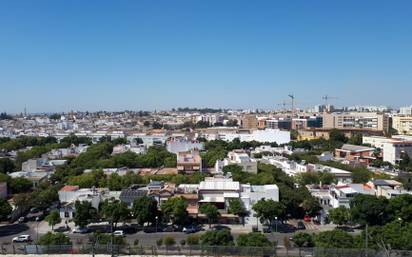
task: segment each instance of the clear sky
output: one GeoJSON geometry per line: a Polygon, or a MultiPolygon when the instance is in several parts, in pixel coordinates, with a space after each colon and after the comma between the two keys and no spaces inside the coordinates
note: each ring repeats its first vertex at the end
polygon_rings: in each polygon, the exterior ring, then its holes
{"type": "Polygon", "coordinates": [[[321,97],[326,94],[338,97],[333,103],[340,105],[364,104],[401,106],[412,104],[412,1],[348,0],[283,0],[149,0],[145,1],[133,0],[65,0],[2,0],[0,7],[0,111],[21,112],[25,105],[30,112],[48,112],[78,110],[149,110],[188,106],[197,107],[274,108],[288,98],[287,93],[294,93],[300,106],[310,106],[322,102],[321,97]]]}

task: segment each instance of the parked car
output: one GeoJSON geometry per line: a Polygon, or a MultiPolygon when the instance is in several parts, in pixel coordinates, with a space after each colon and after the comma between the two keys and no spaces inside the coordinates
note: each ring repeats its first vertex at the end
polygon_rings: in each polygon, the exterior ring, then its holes
{"type": "Polygon", "coordinates": [[[272,233],[272,228],[270,227],[264,226],[263,229],[263,233],[272,233]]]}
{"type": "Polygon", "coordinates": [[[61,226],[53,230],[56,232],[65,232],[70,231],[70,227],[66,225],[67,226],[61,226]]]}
{"type": "Polygon", "coordinates": [[[220,225],[215,225],[217,226],[213,226],[212,229],[213,231],[228,230],[229,230],[230,232],[231,228],[226,226],[220,225]]]}
{"type": "Polygon", "coordinates": [[[311,218],[309,215],[305,215],[304,217],[304,221],[307,222],[311,222],[312,219],[311,218]]]}
{"type": "Polygon", "coordinates": [[[178,226],[173,225],[169,225],[164,227],[163,227],[161,231],[166,232],[181,232],[182,230],[182,228],[178,226]]]}
{"type": "Polygon", "coordinates": [[[143,230],[144,233],[153,233],[160,232],[161,230],[161,228],[151,227],[144,227],[143,230]]]}
{"type": "Polygon", "coordinates": [[[20,235],[18,236],[13,238],[12,241],[14,243],[18,243],[31,242],[32,240],[30,235],[20,235]]]}
{"type": "Polygon", "coordinates": [[[183,228],[183,232],[187,234],[195,233],[201,230],[199,227],[200,226],[191,225],[183,228]]]}
{"type": "Polygon", "coordinates": [[[122,237],[124,236],[124,234],[123,230],[117,230],[113,232],[113,236],[122,237]]]}
{"type": "Polygon", "coordinates": [[[84,234],[89,232],[89,229],[85,227],[86,228],[77,227],[73,229],[72,232],[73,233],[84,234]]]}
{"type": "Polygon", "coordinates": [[[305,230],[306,228],[303,222],[301,221],[300,220],[297,224],[297,229],[300,230],[305,230]]]}

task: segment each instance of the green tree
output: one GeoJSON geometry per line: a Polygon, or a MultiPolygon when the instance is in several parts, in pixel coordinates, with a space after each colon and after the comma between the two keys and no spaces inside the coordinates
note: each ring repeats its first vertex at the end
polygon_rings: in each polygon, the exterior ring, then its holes
{"type": "Polygon", "coordinates": [[[233,237],[230,232],[229,230],[225,229],[224,230],[212,231],[207,231],[206,233],[202,234],[200,238],[201,242],[202,245],[213,246],[230,246],[234,244],[233,241],[233,237]]]}
{"type": "Polygon", "coordinates": [[[9,158],[0,158],[0,172],[6,174],[15,171],[16,167],[14,162],[9,158]]]}
{"type": "Polygon", "coordinates": [[[248,214],[248,212],[244,206],[241,200],[237,198],[235,198],[229,200],[229,205],[228,212],[232,214],[236,215],[240,217],[243,225],[244,225],[244,219],[248,214]]]}
{"type": "Polygon", "coordinates": [[[322,208],[320,205],[319,201],[314,197],[307,197],[302,203],[302,207],[303,209],[306,213],[307,214],[312,217],[317,216],[322,208]]]}
{"type": "Polygon", "coordinates": [[[45,209],[49,207],[51,203],[53,203],[59,200],[58,193],[56,188],[49,185],[50,184],[46,184],[41,187],[39,187],[34,191],[33,195],[34,197],[32,203],[33,207],[35,207],[41,209],[45,209]]]}
{"type": "Polygon", "coordinates": [[[358,145],[362,145],[362,139],[363,137],[361,133],[357,133],[353,135],[349,138],[348,142],[349,144],[358,145]]]}
{"type": "Polygon", "coordinates": [[[366,183],[370,180],[371,176],[371,172],[365,168],[360,168],[353,170],[351,174],[352,179],[353,183],[366,183]]]}
{"type": "MultiPolygon", "coordinates": [[[[368,247],[374,249],[383,250],[387,253],[393,249],[402,250],[412,250],[412,223],[406,223],[398,220],[387,224],[384,226],[377,226],[371,227],[368,231],[368,247]]],[[[362,246],[366,243],[364,242],[365,236],[365,230],[359,238],[360,240],[359,244],[362,246]]]]}
{"type": "Polygon", "coordinates": [[[70,245],[72,244],[69,237],[62,233],[55,233],[49,232],[44,235],[40,237],[39,241],[37,243],[40,245],[70,245]]]}
{"type": "Polygon", "coordinates": [[[9,187],[12,192],[17,194],[27,192],[31,190],[33,186],[33,183],[29,180],[25,178],[19,177],[17,178],[12,178],[10,181],[9,187]]]}
{"type": "Polygon", "coordinates": [[[97,210],[93,207],[92,206],[90,202],[86,201],[76,201],[75,204],[75,213],[73,219],[75,225],[83,228],[87,226],[90,223],[96,220],[97,220],[97,210]]]}
{"type": "Polygon", "coordinates": [[[351,200],[350,205],[350,214],[354,222],[356,222],[363,225],[367,224],[372,226],[375,225],[383,225],[388,219],[389,214],[388,209],[388,200],[382,197],[378,198],[372,195],[368,195],[358,194],[351,200]]]}
{"type": "Polygon", "coordinates": [[[332,222],[340,226],[347,224],[350,220],[350,211],[346,207],[342,206],[339,207],[334,209],[329,210],[329,217],[332,222]]]}
{"type": "Polygon", "coordinates": [[[208,220],[209,226],[210,228],[212,223],[212,222],[216,220],[220,214],[219,213],[218,209],[215,205],[207,203],[206,204],[202,204],[199,209],[200,213],[205,214],[208,220]]]}
{"type": "Polygon", "coordinates": [[[101,182],[105,180],[105,176],[102,170],[96,170],[91,172],[82,174],[77,176],[71,177],[68,182],[69,185],[77,185],[81,188],[86,188],[99,187],[101,182]]]}
{"type": "Polygon", "coordinates": [[[320,182],[324,185],[336,184],[337,182],[336,176],[334,174],[327,172],[323,172],[319,173],[319,178],[320,182]]]}
{"type": "Polygon", "coordinates": [[[319,184],[320,180],[319,174],[316,172],[303,172],[305,173],[301,173],[296,176],[296,179],[299,184],[303,186],[317,184],[319,184]]]}
{"type": "Polygon", "coordinates": [[[236,164],[229,164],[231,165],[224,166],[222,170],[224,174],[228,173],[229,172],[233,174],[236,173],[242,172],[243,170],[244,169],[240,166],[236,164]]]}
{"type": "Polygon", "coordinates": [[[143,197],[138,198],[134,201],[132,210],[133,214],[136,219],[138,224],[143,225],[147,222],[153,223],[158,215],[157,201],[152,198],[147,196],[143,196],[143,197]]]}
{"type": "Polygon", "coordinates": [[[348,139],[344,134],[343,132],[337,129],[332,129],[329,134],[329,137],[330,141],[338,142],[342,143],[346,143],[348,140],[348,139]]]}
{"type": "Polygon", "coordinates": [[[114,227],[115,230],[117,227],[118,222],[123,222],[127,220],[130,216],[130,211],[125,203],[118,200],[106,200],[101,204],[100,208],[99,206],[101,215],[105,220],[110,222],[114,227]]]}
{"type": "Polygon", "coordinates": [[[23,210],[27,208],[27,207],[31,207],[32,199],[33,198],[32,193],[22,193],[14,195],[14,200],[16,208],[18,208],[20,211],[20,216],[23,215],[23,210]]]}
{"type": "Polygon", "coordinates": [[[0,199],[0,221],[4,221],[8,220],[8,216],[11,214],[12,210],[12,208],[9,203],[5,200],[4,199],[0,199]]]}
{"type": "Polygon", "coordinates": [[[51,227],[53,231],[55,225],[59,224],[61,222],[61,218],[59,212],[55,210],[51,212],[45,218],[45,219],[51,227]]]}
{"type": "Polygon", "coordinates": [[[161,205],[161,209],[162,213],[167,220],[172,220],[173,224],[181,225],[185,224],[188,218],[187,206],[188,206],[187,202],[181,197],[173,197],[171,198],[170,198],[161,205]]]}
{"type": "Polygon", "coordinates": [[[269,199],[267,200],[263,198],[253,205],[252,209],[256,212],[256,216],[260,219],[261,224],[266,223],[272,226],[273,221],[277,218],[279,218],[280,219],[284,217],[285,213],[285,207],[282,203],[278,202],[273,201],[275,200],[269,199]]]}
{"type": "Polygon", "coordinates": [[[321,232],[315,235],[314,239],[316,247],[325,248],[354,248],[355,246],[354,238],[348,233],[341,230],[331,230],[333,231],[329,231],[321,232]]]}
{"type": "Polygon", "coordinates": [[[272,244],[268,239],[266,236],[261,233],[257,233],[251,232],[253,233],[243,234],[239,235],[236,241],[238,246],[247,247],[268,247],[272,246],[272,244]]]}
{"type": "Polygon", "coordinates": [[[293,242],[296,246],[300,248],[303,247],[313,247],[314,245],[313,236],[307,233],[299,232],[300,233],[296,233],[293,237],[293,242]]]}
{"type": "Polygon", "coordinates": [[[390,199],[389,204],[387,209],[389,210],[390,214],[392,220],[396,220],[400,219],[405,222],[412,222],[412,195],[408,194],[403,194],[401,195],[390,199]]]}

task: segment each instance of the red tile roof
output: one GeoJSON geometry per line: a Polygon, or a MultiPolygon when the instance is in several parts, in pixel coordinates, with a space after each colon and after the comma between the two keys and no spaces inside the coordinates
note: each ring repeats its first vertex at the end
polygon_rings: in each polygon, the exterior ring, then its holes
{"type": "Polygon", "coordinates": [[[79,186],[66,185],[65,187],[64,185],[64,187],[59,190],[61,191],[68,192],[72,191],[76,191],[79,190],[79,186]]]}

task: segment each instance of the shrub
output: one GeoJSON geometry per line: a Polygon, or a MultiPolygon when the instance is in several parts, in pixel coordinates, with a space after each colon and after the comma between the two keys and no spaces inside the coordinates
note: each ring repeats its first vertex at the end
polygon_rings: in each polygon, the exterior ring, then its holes
{"type": "Polygon", "coordinates": [[[176,244],[176,242],[174,238],[172,237],[165,237],[163,240],[164,243],[166,247],[172,246],[176,244]]]}
{"type": "Polygon", "coordinates": [[[162,246],[163,242],[163,239],[158,239],[156,242],[156,244],[158,247],[162,246]]]}
{"type": "Polygon", "coordinates": [[[186,241],[188,245],[198,245],[199,243],[200,237],[197,235],[192,235],[188,236],[186,241]]]}

